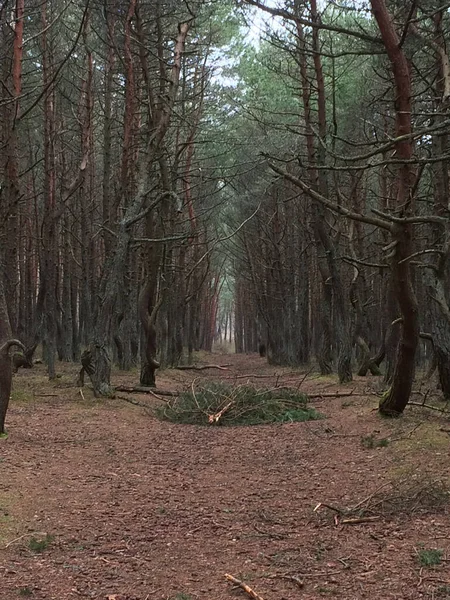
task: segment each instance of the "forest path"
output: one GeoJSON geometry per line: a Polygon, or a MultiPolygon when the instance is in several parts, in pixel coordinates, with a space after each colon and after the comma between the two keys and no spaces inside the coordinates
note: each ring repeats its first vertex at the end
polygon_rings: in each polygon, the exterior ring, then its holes
{"type": "MultiPolygon", "coordinates": [[[[360,379],[342,389],[333,378],[319,378],[310,373],[300,388],[308,393],[355,391],[355,396],[318,399],[311,402],[327,419],[312,422],[252,427],[212,427],[182,426],[158,421],[143,408],[120,401],[94,401],[87,390],[83,400],[77,388],[69,387],[75,371],[71,366],[56,384],[47,383],[43,366],[15,377],[16,389],[7,421],[10,436],[0,442],[0,597],[5,600],[26,596],[41,600],[84,598],[124,600],[177,600],[245,598],[244,591],[234,591],[223,575],[228,572],[245,581],[266,600],[334,598],[384,600],[389,599],[450,598],[450,575],[447,561],[428,569],[419,564],[421,549],[442,549],[442,559],[450,558],[450,514],[448,501],[449,439],[444,418],[410,409],[401,420],[381,420],[374,409],[378,398],[368,393],[377,381],[360,379]],[[343,525],[344,516],[323,506],[313,510],[320,501],[340,509],[353,507],[373,494],[367,501],[373,521],[343,525]],[[40,539],[49,536],[41,553],[30,547],[30,538],[40,539]],[[369,447],[381,439],[393,439],[384,447],[369,447]]],[[[215,355],[204,360],[212,364],[231,364],[228,371],[164,371],[157,382],[164,389],[186,387],[196,377],[208,380],[229,379],[250,374],[271,376],[257,379],[259,386],[298,385],[304,377],[300,372],[272,367],[257,356],[215,355]]],[[[117,374],[116,380],[130,385],[136,381],[136,374],[117,374]]],[[[135,395],[149,404],[155,400],[135,395]]],[[[252,378],[236,378],[239,384],[252,378]]]]}

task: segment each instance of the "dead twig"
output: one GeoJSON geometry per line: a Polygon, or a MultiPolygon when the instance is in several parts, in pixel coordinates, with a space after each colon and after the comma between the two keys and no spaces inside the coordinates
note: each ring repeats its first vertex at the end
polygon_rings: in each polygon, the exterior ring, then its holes
{"type": "Polygon", "coordinates": [[[355,393],[355,389],[350,392],[345,392],[327,393],[323,393],[311,394],[307,393],[307,395],[310,399],[315,398],[319,399],[322,398],[335,398],[348,397],[352,396],[357,397],[365,396],[368,394],[359,393],[355,393]]]}
{"type": "Polygon", "coordinates": [[[147,409],[150,407],[144,403],[140,402],[137,400],[133,398],[128,397],[119,395],[116,395],[116,398],[119,399],[123,400],[131,404],[142,407],[147,409]]]}
{"type": "Polygon", "coordinates": [[[388,438],[390,443],[391,442],[400,441],[411,437],[414,432],[423,424],[421,423],[419,423],[411,430],[404,436],[400,436],[395,438],[388,438]]]}
{"type": "Polygon", "coordinates": [[[376,521],[380,519],[380,517],[378,516],[370,516],[366,517],[359,517],[342,519],[339,524],[357,524],[376,521]]]}
{"type": "Polygon", "coordinates": [[[326,503],[321,502],[316,505],[316,506],[313,510],[313,512],[317,512],[321,507],[325,507],[342,515],[347,514],[349,511],[346,509],[342,509],[338,507],[336,507],[326,503]]]}
{"type": "Polygon", "coordinates": [[[276,578],[285,579],[293,582],[299,586],[301,588],[305,587],[304,586],[304,582],[299,576],[295,575],[283,574],[278,574],[280,575],[267,576],[271,578],[276,578]]]}
{"type": "Polygon", "coordinates": [[[449,411],[446,411],[446,407],[441,408],[431,405],[425,403],[421,403],[412,401],[408,401],[408,406],[417,406],[425,408],[439,412],[443,414],[444,414],[449,411]]]}
{"type": "Polygon", "coordinates": [[[139,386],[129,386],[121,385],[119,386],[115,386],[115,390],[128,393],[142,393],[154,395],[166,396],[175,397],[179,396],[181,392],[170,391],[162,390],[154,388],[152,389],[147,387],[139,386]]]}
{"type": "Polygon", "coordinates": [[[372,500],[375,495],[384,488],[391,484],[391,482],[385,482],[374,491],[361,501],[351,508],[350,512],[354,512],[358,510],[361,506],[372,500]]]}
{"type": "Polygon", "coordinates": [[[224,370],[228,371],[230,369],[228,367],[232,366],[231,364],[221,365],[216,365],[210,364],[212,365],[193,366],[195,365],[178,366],[174,368],[177,370],[194,370],[199,371],[209,369],[215,369],[224,370]]]}
{"type": "Polygon", "coordinates": [[[248,596],[254,600],[262,600],[264,599],[253,590],[248,585],[229,574],[225,574],[226,579],[242,589],[246,592],[248,596]]]}

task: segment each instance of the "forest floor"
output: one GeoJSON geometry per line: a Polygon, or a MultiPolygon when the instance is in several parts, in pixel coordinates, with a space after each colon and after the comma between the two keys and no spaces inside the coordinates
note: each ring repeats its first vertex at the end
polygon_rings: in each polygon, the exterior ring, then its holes
{"type": "MultiPolygon", "coordinates": [[[[213,380],[222,379],[239,384],[251,381],[262,387],[295,386],[314,396],[310,403],[326,418],[316,421],[248,427],[190,426],[157,421],[151,409],[160,401],[148,394],[127,395],[148,407],[133,405],[121,399],[95,400],[87,386],[82,393],[74,386],[76,367],[65,365],[57,382],[47,382],[44,365],[16,374],[11,405],[7,417],[8,438],[0,439],[0,599],[13,600],[22,597],[43,600],[90,599],[127,600],[230,600],[249,597],[224,579],[226,572],[243,581],[265,600],[280,600],[336,598],[343,600],[450,599],[450,418],[418,407],[408,408],[402,418],[388,421],[377,414],[379,379],[358,377],[350,386],[339,386],[335,377],[323,377],[270,366],[256,355],[240,356],[230,354],[203,357],[206,362],[230,365],[227,370],[182,371],[166,369],[158,378],[158,388],[169,390],[189,388],[194,378],[213,380]],[[319,394],[352,393],[348,396],[315,396],[319,394]]],[[[139,379],[137,373],[115,373],[113,382],[131,385],[139,379]]]]}

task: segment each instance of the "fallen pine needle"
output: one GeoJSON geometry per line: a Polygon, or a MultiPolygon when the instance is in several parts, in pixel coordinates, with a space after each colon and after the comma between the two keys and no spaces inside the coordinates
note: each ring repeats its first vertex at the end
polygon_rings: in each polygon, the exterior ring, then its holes
{"type": "Polygon", "coordinates": [[[246,584],[229,574],[225,574],[225,578],[242,589],[246,592],[248,596],[254,600],[262,600],[264,599],[260,596],[246,584]]]}

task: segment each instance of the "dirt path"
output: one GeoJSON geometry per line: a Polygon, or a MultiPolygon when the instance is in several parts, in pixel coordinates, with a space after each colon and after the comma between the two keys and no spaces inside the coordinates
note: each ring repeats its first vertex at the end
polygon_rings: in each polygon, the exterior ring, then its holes
{"type": "MultiPolygon", "coordinates": [[[[46,383],[42,368],[18,374],[16,388],[7,423],[10,436],[0,441],[0,599],[9,600],[27,596],[41,600],[84,598],[124,600],[166,599],[177,600],[246,598],[223,579],[226,572],[242,579],[266,600],[337,598],[345,600],[430,599],[450,599],[450,513],[448,501],[449,437],[442,417],[411,411],[398,421],[382,421],[373,410],[377,398],[365,394],[374,381],[359,380],[349,388],[340,388],[333,379],[307,378],[302,387],[311,393],[355,390],[362,395],[311,402],[328,418],[320,421],[282,425],[234,428],[182,426],[159,422],[144,409],[119,400],[94,402],[86,392],[84,401],[70,384],[72,373],[66,374],[55,387],[46,383]],[[378,490],[367,502],[377,520],[352,525],[340,523],[344,517],[325,507],[313,510],[320,501],[339,508],[354,506],[378,490]],[[420,566],[433,549],[442,550],[439,566],[420,566]],[[382,438],[393,439],[386,447],[369,447],[382,438]],[[45,540],[39,553],[32,540],[45,540]]],[[[298,384],[303,375],[269,367],[257,357],[214,357],[217,364],[232,363],[229,371],[165,372],[159,384],[167,389],[185,386],[197,375],[210,379],[231,378],[245,374],[272,375],[257,380],[259,385],[298,384]]],[[[137,376],[123,375],[117,379],[130,384],[137,376]]],[[[132,396],[151,404],[151,398],[132,396]]]]}

